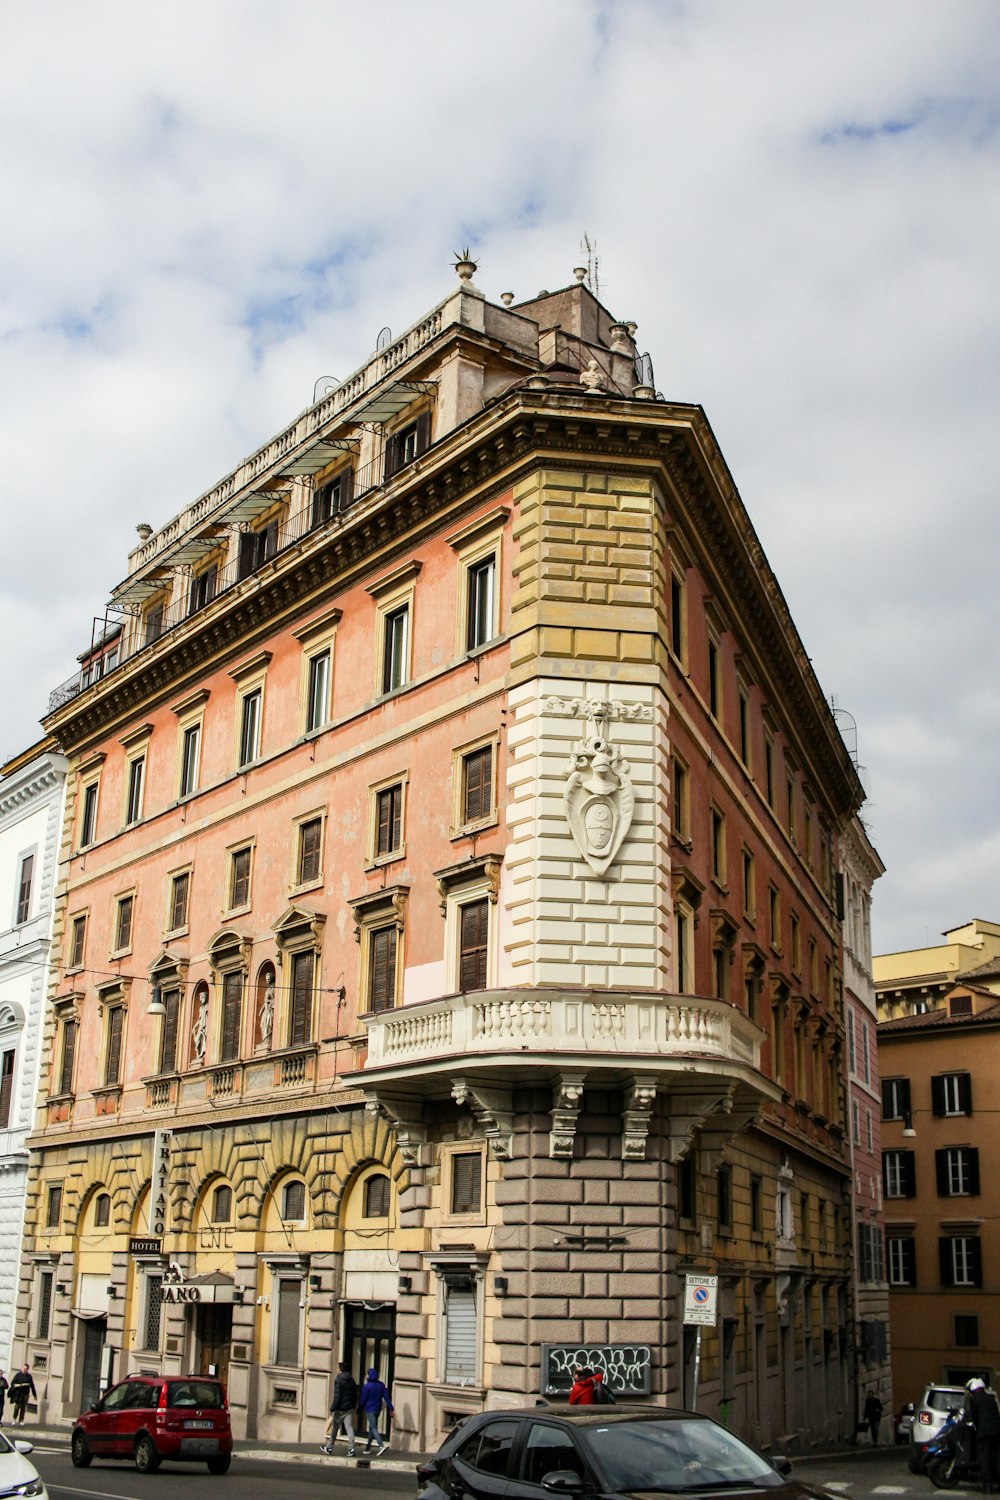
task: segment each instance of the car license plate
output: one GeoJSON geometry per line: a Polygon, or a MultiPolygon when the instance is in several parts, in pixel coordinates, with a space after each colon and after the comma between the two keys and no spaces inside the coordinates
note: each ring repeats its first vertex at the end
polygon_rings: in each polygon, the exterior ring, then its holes
{"type": "Polygon", "coordinates": [[[188,1430],[194,1429],[203,1430],[207,1429],[210,1430],[214,1427],[213,1421],[209,1419],[203,1420],[186,1420],[183,1427],[188,1430]]]}

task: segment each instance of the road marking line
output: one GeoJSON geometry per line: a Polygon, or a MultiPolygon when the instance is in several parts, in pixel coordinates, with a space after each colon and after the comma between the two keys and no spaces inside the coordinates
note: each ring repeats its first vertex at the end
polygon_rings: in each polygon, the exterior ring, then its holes
{"type": "Polygon", "coordinates": [[[52,1483],[51,1481],[45,1480],[47,1487],[50,1491],[56,1491],[76,1496],[96,1497],[96,1500],[140,1500],[140,1497],[123,1495],[120,1491],[114,1493],[85,1490],[76,1486],[70,1487],[52,1483]]]}
{"type": "Polygon", "coordinates": [[[908,1493],[907,1486],[898,1486],[883,1485],[874,1487],[869,1493],[898,1495],[908,1493]]]}

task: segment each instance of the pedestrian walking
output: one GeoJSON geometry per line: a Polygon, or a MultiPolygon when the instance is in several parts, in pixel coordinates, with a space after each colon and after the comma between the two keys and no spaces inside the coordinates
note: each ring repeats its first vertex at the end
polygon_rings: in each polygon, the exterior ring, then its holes
{"type": "Polygon", "coordinates": [[[4,1410],[6,1395],[8,1388],[8,1382],[4,1371],[0,1369],[0,1427],[3,1423],[4,1410]]]}
{"type": "Polygon", "coordinates": [[[367,1440],[364,1452],[370,1453],[374,1443],[376,1456],[383,1452],[388,1445],[387,1439],[383,1438],[379,1429],[379,1418],[384,1405],[389,1416],[394,1416],[394,1409],[387,1388],[379,1377],[377,1369],[373,1367],[368,1370],[366,1381],[361,1390],[359,1410],[367,1423],[367,1440]]]}
{"type": "Polygon", "coordinates": [[[23,1424],[27,1404],[30,1396],[37,1400],[37,1394],[34,1382],[26,1363],[14,1375],[9,1384],[9,1393],[14,1416],[14,1423],[23,1424]]]}
{"type": "Polygon", "coordinates": [[[577,1367],[574,1371],[574,1383],[570,1391],[569,1404],[595,1404],[595,1389],[593,1373],[588,1367],[577,1367]]]}
{"type": "Polygon", "coordinates": [[[609,1386],[605,1382],[604,1372],[600,1370],[595,1370],[592,1377],[594,1386],[593,1399],[594,1404],[615,1404],[615,1397],[609,1386]]]}
{"type": "Polygon", "coordinates": [[[980,1486],[984,1493],[992,1493],[996,1491],[998,1477],[997,1470],[998,1448],[1000,1444],[1000,1407],[993,1391],[987,1389],[983,1380],[977,1377],[967,1381],[966,1409],[974,1426],[974,1450],[980,1476],[980,1486]]]}
{"type": "Polygon", "coordinates": [[[863,1411],[863,1419],[870,1429],[873,1446],[877,1446],[880,1426],[883,1412],[883,1405],[873,1388],[867,1393],[863,1411]]]}
{"type": "Polygon", "coordinates": [[[355,1435],[354,1415],[358,1405],[359,1388],[348,1364],[341,1362],[334,1382],[326,1442],[322,1445],[322,1451],[333,1455],[335,1442],[342,1426],[347,1436],[349,1457],[355,1457],[355,1435]]]}

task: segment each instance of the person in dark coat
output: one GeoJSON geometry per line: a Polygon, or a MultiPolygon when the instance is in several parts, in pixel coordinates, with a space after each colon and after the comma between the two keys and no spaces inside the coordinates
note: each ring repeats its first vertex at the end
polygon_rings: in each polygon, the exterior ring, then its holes
{"type": "Polygon", "coordinates": [[[37,1392],[28,1365],[24,1364],[15,1374],[9,1384],[9,1393],[14,1415],[14,1420],[18,1425],[23,1423],[27,1404],[30,1396],[37,1400],[37,1392]]]}
{"type": "Polygon", "coordinates": [[[0,1426],[2,1426],[3,1421],[5,1400],[8,1389],[8,1382],[4,1371],[0,1369],[0,1426]]]}
{"type": "Polygon", "coordinates": [[[981,1488],[985,1493],[995,1493],[997,1485],[997,1459],[1000,1442],[1000,1410],[996,1395],[985,1387],[985,1383],[980,1378],[974,1378],[967,1383],[966,1410],[974,1426],[975,1458],[979,1468],[981,1488]]]}
{"type": "Polygon", "coordinates": [[[863,1420],[869,1426],[873,1446],[877,1446],[879,1432],[883,1411],[883,1404],[874,1390],[870,1390],[866,1397],[863,1412],[863,1420]]]}
{"type": "Polygon", "coordinates": [[[330,1420],[328,1426],[327,1441],[322,1445],[322,1451],[333,1455],[335,1442],[341,1428],[345,1430],[348,1442],[348,1457],[355,1457],[355,1438],[354,1415],[359,1399],[359,1387],[347,1363],[341,1361],[334,1385],[330,1408],[330,1420]]]}
{"type": "Polygon", "coordinates": [[[359,1410],[367,1422],[368,1432],[365,1453],[371,1452],[373,1442],[376,1446],[376,1456],[382,1453],[388,1445],[387,1440],[381,1436],[378,1424],[383,1404],[390,1416],[394,1415],[394,1409],[387,1388],[378,1375],[378,1370],[373,1367],[368,1370],[367,1379],[362,1387],[359,1405],[359,1410]]]}
{"type": "Polygon", "coordinates": [[[595,1400],[594,1387],[594,1380],[592,1371],[586,1367],[578,1367],[574,1372],[574,1383],[569,1396],[569,1404],[594,1404],[595,1400]]]}
{"type": "Polygon", "coordinates": [[[594,1392],[593,1397],[594,1404],[615,1404],[614,1394],[605,1382],[604,1372],[596,1369],[593,1373],[594,1392]]]}

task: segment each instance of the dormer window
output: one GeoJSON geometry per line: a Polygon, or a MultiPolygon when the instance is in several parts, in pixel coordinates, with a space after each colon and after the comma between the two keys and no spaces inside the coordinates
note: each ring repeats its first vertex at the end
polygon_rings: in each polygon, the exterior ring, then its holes
{"type": "Polygon", "coordinates": [[[422,454],[430,446],[430,412],[424,412],[389,436],[386,442],[384,477],[388,480],[422,454]]]}
{"type": "Polygon", "coordinates": [[[311,523],[313,527],[321,525],[348,508],[353,496],[353,469],[347,468],[342,470],[315,491],[312,500],[311,523]]]}

